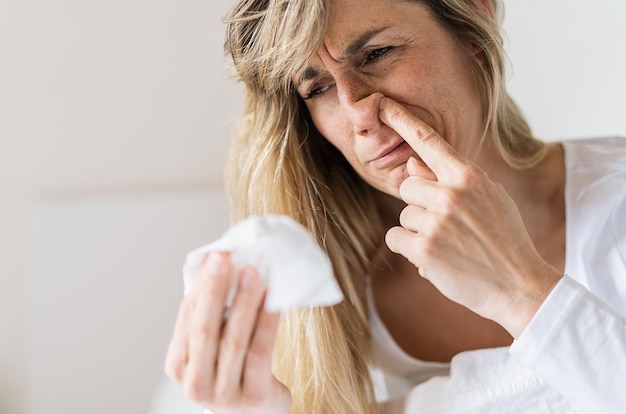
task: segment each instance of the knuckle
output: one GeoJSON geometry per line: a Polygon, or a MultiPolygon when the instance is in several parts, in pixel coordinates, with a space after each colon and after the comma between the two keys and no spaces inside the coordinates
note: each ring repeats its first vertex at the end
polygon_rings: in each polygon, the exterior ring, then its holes
{"type": "Polygon", "coordinates": [[[393,252],[401,254],[407,250],[407,242],[411,239],[408,237],[409,231],[402,227],[397,226],[388,230],[386,234],[385,239],[387,245],[393,252]]]}
{"type": "Polygon", "coordinates": [[[244,289],[237,292],[233,304],[233,315],[235,311],[239,319],[246,321],[255,317],[261,301],[264,291],[260,289],[244,289]]]}
{"type": "Polygon", "coordinates": [[[402,210],[400,214],[399,221],[401,226],[406,228],[408,226],[409,222],[409,218],[410,212],[409,210],[410,206],[407,206],[402,210]]]}
{"type": "Polygon", "coordinates": [[[420,225],[420,235],[419,246],[421,251],[423,251],[427,245],[432,244],[433,240],[437,237],[437,233],[439,230],[439,222],[436,216],[429,216],[428,220],[424,220],[420,225]]]}
{"type": "Polygon", "coordinates": [[[410,195],[411,187],[411,177],[409,177],[403,181],[400,185],[399,188],[399,192],[400,196],[404,199],[409,193],[410,195]]]}
{"type": "Polygon", "coordinates": [[[408,246],[412,253],[406,256],[407,258],[415,267],[420,268],[424,265],[427,258],[425,251],[426,249],[426,245],[429,243],[426,237],[421,237],[412,239],[408,246]]]}
{"type": "Polygon", "coordinates": [[[459,165],[460,180],[460,185],[466,187],[474,185],[484,179],[486,175],[484,171],[477,166],[473,164],[468,162],[469,163],[463,163],[459,165]]]}
{"type": "Polygon", "coordinates": [[[201,404],[211,404],[212,402],[213,396],[208,387],[196,378],[195,377],[189,379],[184,382],[183,386],[183,390],[185,397],[191,401],[201,404]]]}
{"type": "Polygon", "coordinates": [[[421,244],[421,249],[424,257],[426,262],[428,258],[432,258],[437,252],[436,243],[436,236],[431,236],[424,238],[422,243],[421,244]]]}
{"type": "Polygon", "coordinates": [[[181,382],[183,375],[185,364],[182,358],[168,356],[165,363],[164,370],[167,376],[172,379],[178,382],[181,382]]]}
{"type": "Polygon", "coordinates": [[[261,392],[252,389],[245,394],[245,400],[246,406],[253,409],[261,407],[265,404],[265,400],[266,396],[261,392]]]}
{"type": "Polygon", "coordinates": [[[212,340],[218,336],[220,327],[216,326],[208,321],[202,318],[197,318],[194,322],[192,329],[192,335],[204,342],[212,340]]]}
{"type": "Polygon", "coordinates": [[[420,232],[425,242],[429,243],[437,236],[440,229],[440,223],[437,216],[432,215],[428,217],[428,220],[424,220],[420,225],[420,232]]]}
{"type": "Polygon", "coordinates": [[[223,297],[227,288],[226,282],[225,278],[213,277],[211,275],[207,275],[208,278],[210,278],[206,291],[207,296],[211,298],[219,298],[223,297]]]}
{"type": "Polygon", "coordinates": [[[220,346],[220,350],[227,350],[232,353],[240,353],[244,352],[248,344],[245,340],[238,335],[234,335],[226,335],[222,338],[220,346]]]}
{"type": "Polygon", "coordinates": [[[456,188],[452,188],[448,187],[443,190],[438,203],[440,212],[444,217],[448,218],[455,214],[458,210],[462,203],[462,197],[461,190],[456,188]]]}
{"type": "Polygon", "coordinates": [[[415,129],[415,133],[418,138],[423,141],[429,141],[435,138],[437,134],[436,133],[430,126],[422,124],[416,124],[414,128],[415,129]]]}
{"type": "Polygon", "coordinates": [[[398,253],[397,241],[398,239],[398,229],[395,227],[390,228],[385,234],[385,242],[389,249],[395,253],[398,253]]]}
{"type": "Polygon", "coordinates": [[[398,123],[403,122],[403,123],[407,121],[408,120],[401,107],[393,105],[388,111],[387,113],[390,120],[390,121],[398,123]]]}
{"type": "Polygon", "coordinates": [[[252,365],[256,365],[261,364],[268,360],[272,357],[273,347],[269,344],[261,342],[253,343],[249,350],[247,357],[247,362],[252,365]]]}
{"type": "Polygon", "coordinates": [[[226,387],[218,386],[215,391],[211,398],[210,404],[216,407],[226,408],[233,407],[236,403],[236,395],[227,388],[226,387]]]}

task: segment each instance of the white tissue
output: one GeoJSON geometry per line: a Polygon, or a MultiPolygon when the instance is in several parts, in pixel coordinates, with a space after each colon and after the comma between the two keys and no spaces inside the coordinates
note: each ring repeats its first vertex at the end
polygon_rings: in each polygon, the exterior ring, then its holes
{"type": "Polygon", "coordinates": [[[189,291],[192,281],[204,260],[205,256],[210,252],[229,252],[233,267],[233,282],[229,297],[230,302],[236,289],[239,270],[248,265],[254,267],[259,273],[267,288],[265,308],[268,312],[283,312],[296,307],[329,306],[341,302],[343,295],[334,277],[331,264],[327,256],[319,246],[307,229],[286,216],[272,215],[251,217],[233,226],[217,241],[189,252],[183,267],[185,294],[189,291]]]}

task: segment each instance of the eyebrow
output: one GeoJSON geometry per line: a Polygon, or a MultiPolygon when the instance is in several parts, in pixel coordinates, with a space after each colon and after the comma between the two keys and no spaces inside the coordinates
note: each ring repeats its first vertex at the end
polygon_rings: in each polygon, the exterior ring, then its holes
{"type": "MultiPolygon", "coordinates": [[[[344,59],[349,56],[356,54],[359,51],[376,35],[392,27],[393,26],[389,25],[368,31],[362,34],[345,48],[340,59],[344,59]]],[[[304,82],[315,78],[320,74],[320,70],[313,67],[307,67],[304,71],[296,83],[296,89],[304,82]]]]}
{"type": "Polygon", "coordinates": [[[319,75],[321,71],[316,68],[312,67],[307,67],[299,78],[296,84],[296,88],[299,88],[302,83],[309,80],[313,79],[319,75]]]}
{"type": "Polygon", "coordinates": [[[361,50],[373,37],[382,32],[392,27],[391,25],[382,27],[366,32],[362,34],[345,48],[341,58],[345,58],[354,54],[361,50]]]}

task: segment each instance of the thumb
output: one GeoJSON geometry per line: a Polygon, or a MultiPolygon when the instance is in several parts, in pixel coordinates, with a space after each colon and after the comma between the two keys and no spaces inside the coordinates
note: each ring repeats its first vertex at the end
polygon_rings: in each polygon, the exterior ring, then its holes
{"type": "Polygon", "coordinates": [[[420,159],[417,159],[413,157],[410,157],[407,162],[406,166],[407,170],[407,174],[410,176],[417,176],[434,181],[437,181],[437,177],[433,171],[420,159]]]}

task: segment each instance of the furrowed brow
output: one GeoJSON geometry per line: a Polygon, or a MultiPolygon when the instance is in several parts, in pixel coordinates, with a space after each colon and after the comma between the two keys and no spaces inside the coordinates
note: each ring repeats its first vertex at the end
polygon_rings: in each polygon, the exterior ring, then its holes
{"type": "MultiPolygon", "coordinates": [[[[342,60],[357,53],[375,36],[393,26],[389,25],[368,31],[362,34],[358,37],[344,49],[342,56],[342,60]]],[[[303,82],[313,79],[318,76],[321,72],[319,69],[312,67],[308,67],[303,72],[296,82],[296,88],[299,88],[303,82]]]]}
{"type": "Polygon", "coordinates": [[[343,54],[343,58],[353,55],[361,50],[373,37],[382,32],[392,27],[393,26],[386,26],[379,28],[366,32],[362,34],[358,37],[344,49],[343,54]]]}

